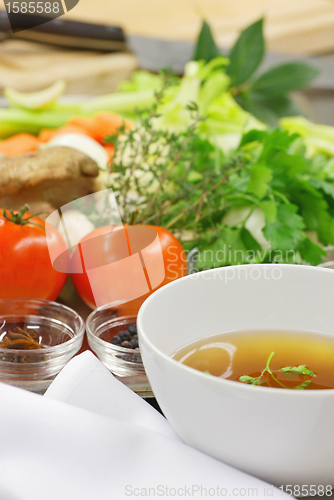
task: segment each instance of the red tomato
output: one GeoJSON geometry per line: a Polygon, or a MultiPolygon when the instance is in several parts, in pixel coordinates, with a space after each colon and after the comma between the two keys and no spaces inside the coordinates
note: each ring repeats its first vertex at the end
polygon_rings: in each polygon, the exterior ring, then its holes
{"type": "MultiPolygon", "coordinates": [[[[0,298],[32,298],[50,300],[55,300],[58,296],[66,281],[67,273],[54,270],[50,259],[44,221],[38,217],[33,217],[26,223],[26,219],[31,216],[27,211],[28,207],[24,207],[20,212],[14,210],[14,214],[22,221],[17,223],[7,219],[12,217],[9,211],[5,212],[8,218],[4,217],[4,211],[0,208],[0,298]]],[[[63,253],[63,268],[69,267],[69,259],[66,245],[62,237],[56,229],[50,226],[48,230],[49,245],[58,253],[63,253]]]]}
{"type": "MultiPolygon", "coordinates": [[[[142,303],[152,292],[168,283],[185,275],[187,267],[185,253],[181,244],[169,231],[161,227],[155,226],[123,226],[125,228],[105,226],[95,230],[84,237],[73,254],[71,261],[71,277],[75,287],[81,297],[87,305],[93,309],[96,308],[96,303],[90,282],[85,269],[91,269],[97,261],[101,265],[123,260],[130,255],[135,255],[136,251],[132,246],[133,253],[129,250],[129,246],[124,245],[125,239],[129,242],[129,235],[131,235],[131,228],[146,227],[155,229],[158,235],[162,251],[165,276],[162,282],[151,291],[133,300],[131,300],[117,307],[118,310],[125,314],[136,313],[142,303]],[[94,240],[94,245],[92,245],[90,251],[90,245],[94,240]],[[113,232],[113,238],[110,237],[113,232]]],[[[111,283],[104,281],[100,286],[115,286],[111,283]]],[[[149,281],[150,275],[145,267],[144,272],[149,281]]]]}

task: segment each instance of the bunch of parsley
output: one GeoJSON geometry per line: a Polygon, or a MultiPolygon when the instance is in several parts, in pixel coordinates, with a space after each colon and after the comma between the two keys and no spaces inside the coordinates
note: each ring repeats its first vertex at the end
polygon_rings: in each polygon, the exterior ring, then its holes
{"type": "Polygon", "coordinates": [[[239,146],[232,154],[238,154],[243,160],[243,168],[227,182],[221,195],[227,211],[246,206],[250,209],[244,220],[232,225],[224,225],[224,217],[217,223],[220,228],[219,234],[210,240],[201,238],[196,244],[200,251],[198,268],[218,267],[222,265],[265,262],[308,263],[312,265],[318,265],[326,254],[324,247],[334,243],[334,160],[320,154],[310,158],[306,156],[306,150],[302,140],[298,136],[279,129],[270,129],[266,131],[251,131],[243,136],[239,146]],[[255,209],[260,209],[265,221],[262,233],[268,243],[268,248],[263,248],[246,227],[247,221],[255,209]]]}

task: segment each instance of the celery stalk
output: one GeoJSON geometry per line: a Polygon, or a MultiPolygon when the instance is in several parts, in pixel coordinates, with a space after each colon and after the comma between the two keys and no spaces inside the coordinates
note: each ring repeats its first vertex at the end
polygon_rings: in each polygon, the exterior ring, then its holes
{"type": "Polygon", "coordinates": [[[83,101],[79,100],[81,101],[69,102],[59,101],[52,107],[52,111],[58,112],[61,113],[71,113],[72,117],[74,115],[81,115],[82,113],[82,109],[83,101]]]}
{"type": "Polygon", "coordinates": [[[151,105],[154,101],[154,89],[131,92],[118,92],[113,94],[92,98],[88,100],[69,103],[59,102],[47,110],[43,111],[31,111],[15,108],[6,108],[0,109],[0,140],[20,132],[28,132],[34,134],[38,134],[43,128],[57,128],[62,126],[75,115],[82,116],[90,116],[100,112],[117,112],[125,115],[129,115],[134,112],[136,108],[143,108],[151,105]]]}
{"type": "Polygon", "coordinates": [[[93,98],[85,102],[80,106],[81,114],[86,115],[92,115],[96,113],[103,112],[130,113],[137,109],[142,109],[149,106],[154,102],[155,94],[153,89],[148,89],[132,92],[118,92],[93,98]]]}
{"type": "Polygon", "coordinates": [[[36,135],[41,130],[45,128],[57,128],[63,125],[73,116],[73,112],[57,112],[52,109],[40,112],[11,108],[0,109],[0,137],[1,139],[20,132],[28,132],[36,135]]]}
{"type": "Polygon", "coordinates": [[[288,117],[282,118],[279,122],[282,128],[292,133],[297,133],[303,137],[309,156],[312,156],[317,153],[321,153],[331,157],[334,153],[334,127],[325,125],[321,125],[315,124],[307,120],[305,117],[299,116],[295,117],[288,117]]]}

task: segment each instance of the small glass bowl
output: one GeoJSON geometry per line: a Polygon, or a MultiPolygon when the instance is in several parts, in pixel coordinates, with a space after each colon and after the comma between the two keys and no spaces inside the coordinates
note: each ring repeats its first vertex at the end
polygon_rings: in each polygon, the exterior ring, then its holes
{"type": "MultiPolygon", "coordinates": [[[[130,349],[118,346],[110,342],[112,338],[117,335],[119,331],[124,330],[131,324],[136,324],[138,311],[146,298],[140,298],[121,304],[111,303],[96,309],[88,316],[86,323],[86,328],[87,338],[89,346],[115,377],[143,398],[150,398],[155,397],[148,381],[139,350],[130,349]]],[[[187,255],[187,274],[192,274],[196,269],[196,257],[199,249],[195,248],[187,255]]]]}
{"type": "Polygon", "coordinates": [[[136,324],[137,315],[118,316],[117,309],[107,305],[99,308],[92,312],[87,319],[86,324],[87,337],[89,346],[115,377],[143,398],[154,397],[147,378],[139,349],[131,349],[119,346],[111,343],[111,339],[115,336],[122,330],[126,330],[129,325],[136,324]]]}
{"type": "Polygon", "coordinates": [[[3,339],[8,337],[8,332],[19,332],[21,328],[26,332],[35,332],[43,348],[23,349],[0,347],[0,381],[34,392],[43,394],[56,376],[65,365],[79,350],[82,344],[85,328],[83,319],[72,309],[57,303],[43,300],[31,299],[0,299],[0,342],[3,343],[3,339]]]}

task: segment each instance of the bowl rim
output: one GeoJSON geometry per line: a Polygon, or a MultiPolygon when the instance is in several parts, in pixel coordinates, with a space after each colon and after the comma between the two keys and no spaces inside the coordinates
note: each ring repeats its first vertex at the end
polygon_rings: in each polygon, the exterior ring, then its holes
{"type": "MultiPolygon", "coordinates": [[[[192,279],[192,275],[187,275],[166,285],[152,293],[145,301],[140,308],[138,313],[137,320],[139,346],[141,342],[147,345],[157,356],[162,357],[165,362],[170,363],[178,370],[184,371],[185,374],[191,375],[203,381],[205,377],[209,376],[212,384],[222,384],[240,391],[256,390],[255,394],[260,392],[275,394],[279,397],[292,397],[296,398],[311,397],[323,398],[327,396],[334,396],[334,389],[326,389],[320,390],[312,389],[295,391],[290,389],[265,387],[259,386],[253,386],[249,384],[244,384],[231,380],[209,375],[203,372],[179,362],[156,347],[154,343],[148,338],[144,331],[143,324],[143,315],[147,315],[146,311],[154,297],[162,293],[169,287],[173,287],[178,286],[178,283],[184,280],[192,279]]],[[[291,268],[300,269],[295,272],[317,272],[334,273],[334,269],[314,266],[307,266],[291,264],[247,264],[247,266],[257,267],[274,266],[278,266],[281,268],[291,268]]],[[[229,266],[202,271],[195,274],[213,274],[218,271],[226,270],[232,267],[242,267],[240,266],[229,266]]],[[[145,367],[145,362],[143,358],[144,369],[145,367]]]]}
{"type": "Polygon", "coordinates": [[[27,355],[28,351],[34,355],[40,354],[45,355],[49,353],[54,353],[62,350],[66,345],[65,352],[66,352],[68,347],[72,347],[84,336],[85,330],[85,323],[82,317],[73,309],[67,306],[57,302],[53,301],[49,301],[44,299],[26,298],[0,298],[0,304],[4,302],[6,303],[23,302],[43,304],[56,307],[57,309],[64,310],[72,314],[75,320],[78,320],[79,324],[78,332],[74,331],[74,336],[68,340],[59,344],[52,346],[47,347],[43,347],[43,349],[18,349],[0,348],[0,354],[8,354],[27,355]]]}

